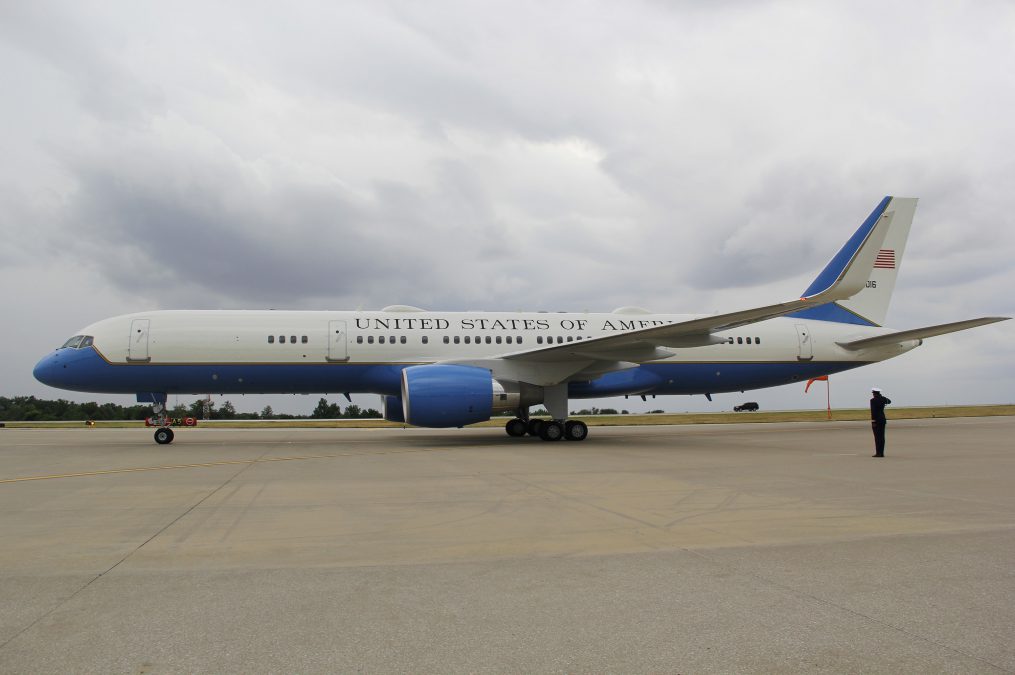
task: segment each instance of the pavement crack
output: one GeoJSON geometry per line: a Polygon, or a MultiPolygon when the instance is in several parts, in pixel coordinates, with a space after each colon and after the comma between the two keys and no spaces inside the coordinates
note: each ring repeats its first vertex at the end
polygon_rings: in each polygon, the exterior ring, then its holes
{"type": "Polygon", "coordinates": [[[108,568],[92,577],[79,588],[5,641],[0,646],[0,650],[5,649],[8,645],[47,618],[65,606],[82,593],[98,580],[107,575],[130,558],[145,546],[185,517],[210,498],[219,492],[252,466],[260,462],[268,451],[267,449],[258,459],[244,464],[233,474],[224,481],[195,502],[149,537],[127,553],[108,568]]]}

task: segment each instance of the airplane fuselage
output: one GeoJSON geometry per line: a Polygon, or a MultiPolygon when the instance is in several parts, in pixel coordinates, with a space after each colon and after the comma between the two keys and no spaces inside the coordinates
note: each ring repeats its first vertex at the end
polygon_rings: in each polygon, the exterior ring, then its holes
{"type": "MultiPolygon", "coordinates": [[[[441,362],[482,364],[484,360],[552,345],[571,345],[578,354],[588,339],[690,320],[701,315],[602,313],[523,313],[391,311],[267,311],[157,311],[120,316],[98,322],[82,330],[89,343],[82,348],[58,349],[40,363],[35,374],[41,381],[54,380],[64,389],[109,393],[161,392],[198,394],[345,393],[399,394],[402,368],[441,362]]],[[[820,321],[778,318],[715,334],[711,345],[666,348],[670,355],[637,363],[625,361],[604,372],[579,372],[568,378],[568,397],[587,398],[628,394],[701,394],[748,390],[795,382],[890,358],[915,347],[919,341],[861,351],[844,349],[835,342],[883,334],[885,329],[820,321]]]]}

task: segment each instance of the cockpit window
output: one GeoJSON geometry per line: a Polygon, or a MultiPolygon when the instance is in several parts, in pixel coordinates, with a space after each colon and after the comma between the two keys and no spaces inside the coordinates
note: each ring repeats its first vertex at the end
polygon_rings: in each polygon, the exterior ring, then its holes
{"type": "Polygon", "coordinates": [[[93,336],[83,336],[79,335],[71,338],[59,348],[63,349],[67,348],[72,349],[79,349],[92,346],[94,340],[93,336]]]}

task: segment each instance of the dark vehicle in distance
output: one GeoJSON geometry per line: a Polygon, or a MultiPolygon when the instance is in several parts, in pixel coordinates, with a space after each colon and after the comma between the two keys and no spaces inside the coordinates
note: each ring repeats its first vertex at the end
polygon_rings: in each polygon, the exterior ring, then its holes
{"type": "Polygon", "coordinates": [[[742,404],[733,408],[734,412],[753,411],[759,411],[759,404],[756,402],[746,402],[742,404]]]}

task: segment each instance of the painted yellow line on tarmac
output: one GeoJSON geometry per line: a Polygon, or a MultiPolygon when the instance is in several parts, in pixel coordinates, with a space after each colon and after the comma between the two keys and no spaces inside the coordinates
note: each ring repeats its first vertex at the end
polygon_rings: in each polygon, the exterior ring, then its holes
{"type": "Polygon", "coordinates": [[[215,467],[220,466],[277,462],[336,458],[340,457],[406,453],[427,451],[430,449],[397,450],[386,452],[354,452],[329,454],[230,460],[225,460],[210,462],[142,467],[137,467],[57,474],[0,479],[0,484],[67,478],[95,476],[126,473],[182,469],[215,467]]]}

